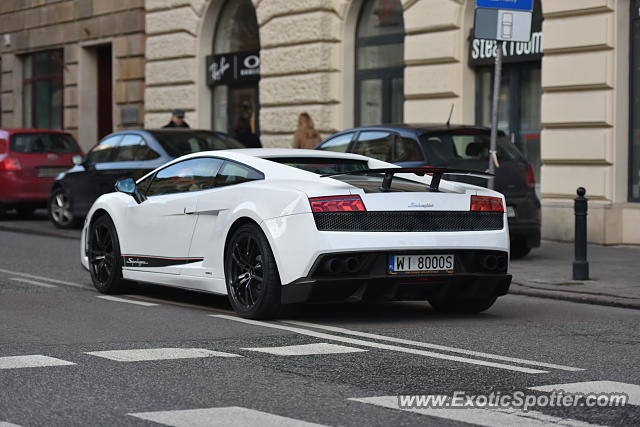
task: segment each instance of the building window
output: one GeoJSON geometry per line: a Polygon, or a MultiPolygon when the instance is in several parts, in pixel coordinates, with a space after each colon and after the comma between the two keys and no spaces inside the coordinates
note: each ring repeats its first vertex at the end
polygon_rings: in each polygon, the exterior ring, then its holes
{"type": "Polygon", "coordinates": [[[631,18],[631,40],[630,77],[631,81],[630,118],[629,184],[629,200],[633,202],[640,202],[640,0],[635,0],[630,2],[632,9],[630,14],[631,18]]]}
{"type": "Polygon", "coordinates": [[[215,130],[226,132],[231,134],[246,144],[246,139],[254,139],[259,133],[259,105],[260,49],[259,27],[255,8],[251,0],[227,0],[224,5],[217,22],[213,44],[214,48],[208,64],[213,92],[213,126],[215,130]]]}
{"type": "Polygon", "coordinates": [[[362,7],[357,27],[355,83],[355,117],[357,126],[385,123],[403,122],[404,86],[404,42],[405,34],[402,5],[400,0],[366,0],[362,7]]]}
{"type": "Polygon", "coordinates": [[[62,129],[63,125],[63,73],[64,67],[62,50],[53,50],[28,55],[24,57],[23,76],[23,124],[26,128],[49,129],[62,129]]]}

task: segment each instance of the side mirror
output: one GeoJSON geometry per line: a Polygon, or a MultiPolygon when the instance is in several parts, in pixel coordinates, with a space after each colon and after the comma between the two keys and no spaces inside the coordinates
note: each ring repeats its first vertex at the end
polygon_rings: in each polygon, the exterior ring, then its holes
{"type": "Polygon", "coordinates": [[[116,182],[115,187],[116,191],[132,196],[138,204],[142,203],[145,199],[143,195],[138,191],[135,180],[132,178],[126,178],[116,182]]]}
{"type": "Polygon", "coordinates": [[[82,165],[84,161],[84,160],[83,156],[79,155],[74,155],[72,158],[72,163],[75,165],[82,165]]]}

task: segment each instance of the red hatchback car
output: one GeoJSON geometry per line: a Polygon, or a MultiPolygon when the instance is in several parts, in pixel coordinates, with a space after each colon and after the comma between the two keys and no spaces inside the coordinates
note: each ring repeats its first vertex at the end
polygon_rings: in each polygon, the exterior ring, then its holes
{"type": "Polygon", "coordinates": [[[69,169],[73,165],[72,158],[77,155],[83,155],[82,151],[71,134],[63,131],[30,129],[0,129],[0,220],[4,217],[9,209],[15,209],[20,216],[30,216],[36,208],[46,207],[47,202],[53,182],[58,174],[69,169]]]}

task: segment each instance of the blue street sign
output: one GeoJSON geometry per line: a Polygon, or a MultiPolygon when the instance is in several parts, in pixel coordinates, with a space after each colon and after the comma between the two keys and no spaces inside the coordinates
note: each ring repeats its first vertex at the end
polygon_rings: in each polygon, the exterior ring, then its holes
{"type": "Polygon", "coordinates": [[[476,7],[481,8],[504,9],[516,10],[525,11],[533,11],[533,0],[476,0],[476,7]]]}

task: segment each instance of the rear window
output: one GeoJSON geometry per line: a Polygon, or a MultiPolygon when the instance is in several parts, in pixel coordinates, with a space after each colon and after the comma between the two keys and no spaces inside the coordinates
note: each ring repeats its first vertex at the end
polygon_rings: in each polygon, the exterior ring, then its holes
{"type": "MultiPolygon", "coordinates": [[[[353,176],[347,175],[332,177],[333,178],[354,186],[361,189],[366,193],[379,193],[383,192],[382,187],[384,175],[380,174],[371,174],[363,176],[359,175],[353,176]]],[[[417,182],[395,176],[394,177],[388,192],[428,192],[429,190],[427,184],[417,182]]]]}
{"type": "Polygon", "coordinates": [[[77,153],[81,151],[78,145],[71,135],[66,134],[48,133],[35,133],[31,134],[16,134],[11,137],[10,148],[10,152],[29,154],[47,153],[66,154],[77,153]]]}
{"type": "Polygon", "coordinates": [[[284,158],[267,158],[271,161],[318,174],[326,174],[341,173],[369,169],[368,162],[365,160],[341,159],[327,158],[295,158],[288,157],[284,158]]]}
{"type": "MultiPolygon", "coordinates": [[[[430,134],[422,135],[421,138],[429,162],[435,164],[445,164],[453,160],[488,160],[490,145],[490,135],[488,132],[466,131],[459,131],[461,132],[430,134]]],[[[521,160],[522,156],[514,144],[510,143],[504,136],[500,136],[497,141],[497,155],[499,160],[521,160]]]]}
{"type": "MultiPolygon", "coordinates": [[[[268,160],[321,175],[343,173],[369,169],[368,161],[364,160],[324,158],[268,158],[268,160]]],[[[361,189],[366,193],[380,193],[384,176],[383,174],[375,173],[363,175],[337,175],[332,178],[349,184],[361,189]]],[[[395,176],[389,191],[394,192],[424,192],[428,191],[427,185],[395,176]]]]}
{"type": "Polygon", "coordinates": [[[176,130],[178,131],[154,131],[150,132],[158,141],[167,153],[173,157],[178,157],[196,152],[218,150],[247,148],[238,141],[226,135],[212,132],[200,131],[176,130]]]}

